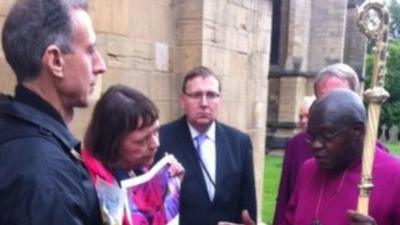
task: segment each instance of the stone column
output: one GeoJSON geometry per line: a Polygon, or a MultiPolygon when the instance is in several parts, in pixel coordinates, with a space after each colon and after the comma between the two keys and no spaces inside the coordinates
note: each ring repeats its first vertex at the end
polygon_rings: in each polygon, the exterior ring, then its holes
{"type": "MultiPolygon", "coordinates": [[[[15,76],[10,67],[6,61],[1,44],[0,45],[0,91],[1,93],[12,94],[14,93],[14,87],[16,83],[16,79],[15,76]]],[[[7,14],[9,9],[14,2],[14,0],[1,0],[0,3],[0,38],[2,35],[3,25],[7,14]]]]}
{"type": "Polygon", "coordinates": [[[347,0],[316,0],[312,1],[304,0],[286,0],[282,2],[281,31],[280,55],[279,64],[271,71],[273,82],[280,86],[278,90],[275,86],[269,102],[273,104],[274,113],[280,116],[271,117],[268,123],[269,130],[268,139],[268,145],[270,149],[283,148],[287,139],[293,134],[297,121],[298,105],[304,95],[309,95],[313,93],[312,85],[314,76],[324,67],[330,64],[343,61],[347,12],[347,0]]]}
{"type": "Polygon", "coordinates": [[[310,48],[309,44],[310,40],[311,8],[311,1],[305,0],[282,1],[281,16],[281,29],[280,56],[279,64],[275,69],[273,77],[269,80],[277,85],[272,88],[271,97],[269,101],[273,106],[273,112],[277,115],[274,117],[270,117],[268,123],[269,128],[268,141],[268,145],[270,149],[280,149],[284,148],[287,139],[293,135],[298,121],[298,105],[303,97],[307,93],[308,73],[308,57],[310,48]]]}
{"type": "Polygon", "coordinates": [[[98,78],[95,94],[90,108],[76,110],[74,121],[71,125],[71,129],[78,138],[82,138],[88,122],[91,116],[91,109],[103,91],[112,85],[123,84],[136,88],[152,99],[160,110],[160,119],[162,123],[168,122],[178,114],[176,101],[177,79],[177,70],[174,65],[176,50],[176,23],[175,8],[172,0],[154,1],[148,2],[140,0],[89,0],[89,12],[93,20],[97,36],[97,47],[101,53],[108,68],[106,74],[98,78]]]}
{"type": "Polygon", "coordinates": [[[310,40],[310,46],[314,46],[309,50],[309,70],[317,72],[325,66],[338,62],[343,62],[343,58],[345,38],[347,11],[347,0],[317,0],[312,2],[312,10],[310,40]]]}
{"type": "Polygon", "coordinates": [[[288,27],[287,48],[286,57],[284,61],[284,69],[288,71],[306,71],[307,69],[308,58],[309,48],[310,28],[311,10],[311,2],[308,0],[294,0],[289,2],[288,23],[288,27]]]}
{"type": "MultiPolygon", "coordinates": [[[[151,98],[160,109],[161,123],[165,123],[177,118],[181,113],[177,99],[181,86],[183,74],[195,66],[202,65],[209,67],[221,77],[223,102],[221,107],[220,120],[249,134],[253,142],[259,216],[261,222],[261,213],[262,187],[265,144],[265,130],[268,86],[267,81],[269,66],[269,42],[271,30],[272,4],[271,0],[156,0],[152,1],[134,0],[89,0],[89,12],[93,20],[97,36],[97,47],[104,58],[108,69],[105,75],[99,77],[91,107],[77,110],[70,128],[78,138],[82,138],[89,122],[94,104],[107,87],[116,84],[124,84],[138,89],[151,98]]],[[[0,90],[11,94],[15,82],[0,50],[0,90]]],[[[0,25],[2,25],[5,16],[14,0],[0,0],[0,25]]]]}
{"type": "Polygon", "coordinates": [[[363,78],[365,72],[364,69],[364,65],[366,49],[368,38],[362,33],[361,33],[359,28],[357,24],[358,22],[358,14],[356,6],[352,6],[347,9],[347,13],[346,32],[344,53],[343,58],[344,62],[352,66],[360,77],[363,78]]]}
{"type": "Polygon", "coordinates": [[[269,51],[270,43],[272,2],[263,0],[237,0],[233,1],[223,0],[204,0],[204,11],[202,28],[203,32],[201,61],[203,65],[210,67],[222,78],[222,90],[223,102],[219,117],[223,121],[250,134],[253,144],[255,170],[259,216],[258,220],[261,221],[261,208],[265,146],[265,131],[268,87],[267,80],[269,65],[269,51]]]}

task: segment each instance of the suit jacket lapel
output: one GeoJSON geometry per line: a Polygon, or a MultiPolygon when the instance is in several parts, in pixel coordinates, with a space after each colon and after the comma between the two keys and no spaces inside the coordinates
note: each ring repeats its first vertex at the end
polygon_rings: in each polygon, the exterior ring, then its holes
{"type": "Polygon", "coordinates": [[[216,179],[215,183],[216,185],[215,189],[214,202],[220,195],[220,191],[223,191],[222,186],[222,179],[225,173],[225,168],[224,164],[227,163],[229,156],[230,147],[228,138],[225,134],[223,127],[217,122],[216,123],[216,179]]]}

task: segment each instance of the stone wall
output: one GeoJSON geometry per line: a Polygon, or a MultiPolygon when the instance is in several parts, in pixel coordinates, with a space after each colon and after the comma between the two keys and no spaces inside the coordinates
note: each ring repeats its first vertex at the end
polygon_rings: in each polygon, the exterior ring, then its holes
{"type": "Polygon", "coordinates": [[[285,70],[304,71],[308,69],[307,65],[308,61],[308,55],[310,50],[309,46],[310,42],[310,29],[311,9],[312,9],[310,0],[295,0],[290,2],[288,15],[286,20],[288,20],[288,36],[287,43],[291,43],[286,46],[286,56],[283,60],[284,64],[283,65],[285,70]]]}
{"type": "Polygon", "coordinates": [[[254,158],[256,166],[256,174],[259,211],[261,208],[261,202],[263,167],[265,143],[265,129],[267,109],[266,101],[268,92],[267,79],[269,67],[269,44],[271,28],[271,14],[272,6],[270,1],[260,0],[213,0],[198,1],[180,0],[178,8],[185,6],[194,12],[177,13],[178,33],[179,39],[178,44],[179,48],[178,53],[177,67],[180,71],[176,74],[181,75],[190,68],[200,64],[211,68],[220,76],[222,83],[222,106],[219,116],[220,120],[249,133],[252,139],[254,150],[254,158]]]}
{"type": "Polygon", "coordinates": [[[268,105],[271,109],[268,115],[267,145],[269,149],[282,149],[288,138],[294,134],[298,119],[299,105],[304,96],[313,94],[313,83],[315,75],[325,66],[338,62],[345,62],[352,66],[359,74],[363,74],[364,60],[366,39],[357,27],[357,11],[353,4],[349,4],[348,0],[316,0],[312,1],[298,0],[281,0],[281,19],[279,50],[279,63],[271,67],[269,82],[272,86],[269,93],[268,105]]]}
{"type": "Polygon", "coordinates": [[[314,71],[318,72],[319,70],[327,65],[338,62],[343,62],[343,58],[345,38],[347,11],[347,0],[319,0],[315,1],[312,1],[312,10],[310,40],[310,46],[314,46],[309,50],[309,71],[314,71]]]}
{"type": "MultiPolygon", "coordinates": [[[[7,63],[4,57],[3,48],[2,50],[2,46],[0,43],[0,91],[4,93],[13,93],[14,87],[14,85],[16,81],[15,77],[12,73],[10,68],[7,63]]],[[[15,1],[11,0],[1,0],[0,3],[0,35],[1,35],[5,17],[7,14],[9,9],[13,3],[15,1]]]]}
{"type": "Polygon", "coordinates": [[[361,33],[359,28],[357,24],[358,22],[358,15],[356,7],[352,7],[348,9],[347,17],[346,34],[344,54],[344,62],[352,66],[362,79],[364,75],[365,71],[364,66],[366,48],[368,39],[363,33],[361,33]]]}
{"type": "MultiPolygon", "coordinates": [[[[114,0],[89,0],[91,14],[97,34],[97,46],[105,60],[108,70],[99,80],[93,99],[93,103],[98,99],[101,93],[111,85],[120,83],[137,88],[154,100],[160,110],[162,124],[175,119],[182,113],[177,102],[183,75],[194,66],[204,65],[209,67],[222,77],[222,105],[220,113],[220,120],[240,129],[251,136],[253,142],[259,211],[261,208],[261,196],[265,142],[265,129],[267,109],[267,96],[268,90],[267,81],[269,66],[269,42],[271,30],[272,5],[271,0],[114,0]]],[[[75,135],[81,139],[86,128],[94,103],[89,108],[76,110],[74,120],[70,126],[75,135]]],[[[12,93],[15,82],[13,76],[0,50],[0,92],[12,93]]],[[[13,0],[0,0],[0,25],[2,25],[6,14],[13,0]]]]}

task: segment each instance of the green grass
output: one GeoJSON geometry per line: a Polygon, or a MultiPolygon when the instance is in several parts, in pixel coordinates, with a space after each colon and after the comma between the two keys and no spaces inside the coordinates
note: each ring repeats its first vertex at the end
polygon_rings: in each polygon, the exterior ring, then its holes
{"type": "Polygon", "coordinates": [[[390,152],[396,154],[400,156],[400,146],[398,143],[397,145],[393,144],[385,143],[385,147],[386,146],[388,147],[390,152]]]}
{"type": "MultiPolygon", "coordinates": [[[[282,164],[282,157],[273,155],[266,155],[265,160],[264,179],[263,192],[262,221],[268,225],[272,224],[272,221],[274,213],[276,197],[280,179],[281,168],[282,164]]],[[[385,145],[389,148],[390,152],[396,154],[400,156],[400,145],[391,144],[385,143],[385,145]]]]}
{"type": "Polygon", "coordinates": [[[265,160],[264,178],[263,193],[262,219],[266,224],[272,224],[273,215],[274,215],[276,195],[279,184],[282,162],[282,156],[266,155],[265,160]]]}

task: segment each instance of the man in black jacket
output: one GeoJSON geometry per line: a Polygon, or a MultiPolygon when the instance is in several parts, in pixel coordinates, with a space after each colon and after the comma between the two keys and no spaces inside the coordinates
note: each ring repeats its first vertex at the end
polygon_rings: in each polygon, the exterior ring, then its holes
{"type": "Polygon", "coordinates": [[[63,224],[67,225],[99,224],[100,218],[95,191],[88,176],[79,159],[79,145],[67,128],[67,123],[72,120],[74,107],[83,107],[88,105],[90,95],[93,90],[97,76],[105,71],[105,63],[94,47],[96,38],[91,21],[86,11],[86,0],[18,0],[11,9],[4,24],[2,42],[6,58],[18,79],[14,98],[0,98],[0,225],[16,224],[21,225],[63,224]]]}

